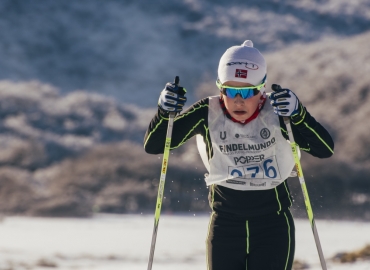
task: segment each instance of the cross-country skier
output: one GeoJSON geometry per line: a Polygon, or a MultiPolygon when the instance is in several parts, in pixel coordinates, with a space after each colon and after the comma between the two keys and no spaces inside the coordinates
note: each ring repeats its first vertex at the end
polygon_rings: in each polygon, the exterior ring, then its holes
{"type": "MultiPolygon", "coordinates": [[[[266,90],[267,67],[263,55],[254,47],[251,41],[247,40],[240,46],[234,46],[226,50],[219,61],[217,85],[221,95],[208,97],[197,102],[175,118],[172,136],[171,149],[179,147],[196,134],[202,136],[202,140],[197,140],[201,155],[209,174],[204,178],[209,189],[209,201],[212,211],[206,243],[207,249],[207,270],[284,270],[292,268],[295,246],[295,229],[293,219],[289,209],[293,203],[286,180],[290,175],[294,166],[294,162],[283,117],[290,117],[294,138],[300,149],[316,157],[323,158],[330,157],[333,153],[334,144],[331,137],[325,128],[314,119],[291,90],[273,86],[274,90],[269,96],[270,102],[266,101],[267,97],[266,90]]],[[[164,148],[169,112],[181,112],[186,100],[185,89],[172,83],[167,83],[160,95],[158,112],[152,120],[144,138],[145,152],[152,154],[163,154],[164,148]]]]}

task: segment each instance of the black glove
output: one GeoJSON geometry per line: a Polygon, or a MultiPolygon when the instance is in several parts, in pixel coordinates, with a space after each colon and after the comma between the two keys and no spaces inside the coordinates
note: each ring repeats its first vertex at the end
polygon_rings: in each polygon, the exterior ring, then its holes
{"type": "Polygon", "coordinates": [[[187,99],[185,96],[186,92],[186,89],[173,83],[167,83],[160,96],[158,102],[158,106],[165,112],[177,112],[175,113],[181,112],[185,103],[187,99]]]}
{"type": "Polygon", "coordinates": [[[271,99],[271,104],[274,108],[274,113],[280,116],[286,117],[290,117],[293,124],[297,125],[303,121],[306,114],[306,110],[301,103],[295,94],[291,90],[287,89],[282,89],[278,84],[273,84],[271,89],[275,91],[271,94],[269,98],[271,99]]]}

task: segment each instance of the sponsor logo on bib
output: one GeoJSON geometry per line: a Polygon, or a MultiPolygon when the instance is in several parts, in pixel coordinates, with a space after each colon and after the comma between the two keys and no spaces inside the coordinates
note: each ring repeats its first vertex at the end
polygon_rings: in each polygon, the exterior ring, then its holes
{"type": "Polygon", "coordinates": [[[225,140],[226,138],[226,131],[222,131],[224,132],[220,132],[220,138],[221,140],[225,140]]]}
{"type": "Polygon", "coordinates": [[[272,139],[268,141],[263,143],[255,144],[230,144],[218,145],[219,149],[220,149],[221,153],[234,153],[238,151],[239,153],[245,152],[260,151],[269,147],[275,144],[275,137],[274,137],[272,139]]]}
{"type": "Polygon", "coordinates": [[[260,187],[263,186],[266,186],[266,182],[260,183],[252,183],[251,181],[250,186],[260,187]]]}
{"type": "Polygon", "coordinates": [[[260,134],[263,139],[267,139],[269,138],[271,134],[268,128],[263,128],[260,133],[260,134]]]}
{"type": "Polygon", "coordinates": [[[232,180],[226,180],[227,183],[231,184],[246,185],[246,182],[242,181],[232,180]]]}
{"type": "Polygon", "coordinates": [[[256,137],[255,135],[243,134],[236,133],[235,136],[235,138],[244,138],[255,139],[256,137]]]}
{"type": "Polygon", "coordinates": [[[254,162],[259,162],[263,160],[264,160],[264,156],[262,153],[261,155],[247,156],[234,157],[235,166],[236,165],[238,165],[238,163],[243,164],[254,162]]]}

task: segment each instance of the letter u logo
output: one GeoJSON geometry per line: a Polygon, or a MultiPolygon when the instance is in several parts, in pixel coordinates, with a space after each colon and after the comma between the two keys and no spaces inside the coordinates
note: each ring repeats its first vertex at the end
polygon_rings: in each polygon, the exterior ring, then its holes
{"type": "Polygon", "coordinates": [[[224,131],[222,135],[222,132],[220,132],[220,139],[225,140],[226,138],[226,131],[224,131]]]}

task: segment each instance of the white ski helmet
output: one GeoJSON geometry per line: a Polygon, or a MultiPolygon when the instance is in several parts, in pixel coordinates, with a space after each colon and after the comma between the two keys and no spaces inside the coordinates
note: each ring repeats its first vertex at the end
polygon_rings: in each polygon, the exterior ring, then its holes
{"type": "Polygon", "coordinates": [[[219,63],[218,70],[218,79],[222,85],[224,83],[227,81],[235,81],[249,83],[253,85],[258,85],[262,83],[266,75],[267,69],[266,61],[263,56],[259,51],[259,50],[253,47],[253,42],[250,40],[246,40],[242,45],[238,46],[233,46],[226,50],[226,51],[222,56],[219,63]]]}

